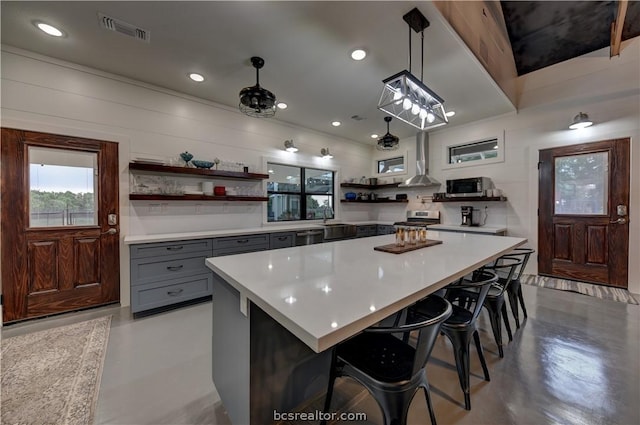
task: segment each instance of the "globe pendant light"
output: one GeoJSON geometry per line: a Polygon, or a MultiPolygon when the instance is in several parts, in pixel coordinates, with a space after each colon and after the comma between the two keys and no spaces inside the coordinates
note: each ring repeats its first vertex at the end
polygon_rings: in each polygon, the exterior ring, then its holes
{"type": "Polygon", "coordinates": [[[402,17],[409,27],[409,70],[403,70],[383,80],[383,88],[378,105],[379,109],[396,118],[421,130],[433,128],[447,124],[448,120],[443,104],[444,100],[422,82],[422,77],[424,57],[424,29],[431,25],[418,9],[415,8],[402,17]],[[422,63],[421,78],[419,79],[411,73],[411,29],[421,34],[422,48],[422,63]]]}
{"type": "Polygon", "coordinates": [[[252,57],[251,62],[256,71],[256,85],[244,88],[239,93],[240,100],[239,107],[240,111],[249,116],[260,118],[266,118],[274,116],[276,112],[276,96],[271,92],[261,87],[259,83],[259,71],[264,65],[264,60],[259,57],[252,57]]]}
{"type": "Polygon", "coordinates": [[[393,118],[388,116],[384,118],[384,119],[387,124],[387,133],[378,140],[377,145],[377,150],[386,151],[394,150],[398,149],[399,143],[399,138],[389,133],[389,124],[392,119],[393,118]]]}

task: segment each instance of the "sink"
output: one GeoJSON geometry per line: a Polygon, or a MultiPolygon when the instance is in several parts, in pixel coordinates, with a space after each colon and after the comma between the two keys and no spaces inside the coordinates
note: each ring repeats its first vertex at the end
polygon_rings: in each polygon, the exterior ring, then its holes
{"type": "Polygon", "coordinates": [[[357,229],[356,225],[340,223],[330,223],[328,224],[324,224],[324,240],[332,240],[348,238],[356,236],[357,229]]]}

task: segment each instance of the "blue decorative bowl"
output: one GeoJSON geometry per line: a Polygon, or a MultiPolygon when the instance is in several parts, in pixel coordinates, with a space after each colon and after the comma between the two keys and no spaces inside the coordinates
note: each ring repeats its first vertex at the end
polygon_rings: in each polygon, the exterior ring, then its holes
{"type": "Polygon", "coordinates": [[[357,196],[357,194],[353,192],[349,192],[345,193],[345,199],[348,200],[355,200],[357,196]]]}
{"type": "Polygon", "coordinates": [[[212,167],[214,164],[214,163],[210,161],[196,160],[191,160],[192,164],[198,168],[208,169],[212,167]]]}

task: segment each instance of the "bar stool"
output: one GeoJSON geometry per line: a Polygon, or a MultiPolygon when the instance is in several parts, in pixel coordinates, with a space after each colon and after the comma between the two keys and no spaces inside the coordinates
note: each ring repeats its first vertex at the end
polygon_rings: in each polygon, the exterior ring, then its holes
{"type": "MultiPolygon", "coordinates": [[[[476,323],[486,297],[492,284],[496,282],[499,276],[489,270],[478,270],[469,278],[462,278],[457,283],[447,286],[445,298],[452,303],[452,314],[442,325],[441,330],[448,338],[453,345],[455,361],[461,387],[464,394],[466,411],[471,409],[469,375],[469,346],[473,337],[478,355],[483,369],[485,380],[490,381],[489,373],[482,350],[476,323]]],[[[409,308],[409,316],[427,314],[428,306],[421,301],[409,308]]]]}
{"type": "Polygon", "coordinates": [[[518,308],[518,300],[522,309],[524,318],[527,318],[527,312],[524,301],[521,286],[521,277],[531,254],[535,253],[535,250],[528,248],[515,248],[508,256],[521,259],[522,263],[516,273],[507,289],[508,298],[511,310],[514,317],[517,329],[520,329],[520,324],[518,308]]]}
{"type": "Polygon", "coordinates": [[[508,318],[504,294],[508,289],[512,283],[517,270],[523,264],[520,259],[508,256],[503,256],[498,259],[494,265],[484,267],[485,270],[489,270],[495,272],[498,277],[497,281],[491,285],[483,304],[489,314],[490,321],[495,341],[497,345],[500,359],[504,357],[501,320],[503,321],[508,335],[509,341],[513,340],[512,332],[508,318]]]}
{"type": "Polygon", "coordinates": [[[340,344],[333,350],[328,389],[325,401],[324,412],[329,412],[335,379],[339,377],[351,377],[365,387],[378,403],[384,416],[384,423],[388,425],[406,424],[409,406],[418,388],[423,388],[428,407],[432,425],[436,425],[436,420],[431,401],[425,367],[442,324],[452,313],[452,305],[443,298],[433,295],[422,300],[425,312],[417,323],[408,319],[406,324],[387,327],[379,326],[367,328],[364,332],[340,344]],[[415,348],[396,336],[407,335],[413,331],[417,331],[417,342],[415,348]]]}

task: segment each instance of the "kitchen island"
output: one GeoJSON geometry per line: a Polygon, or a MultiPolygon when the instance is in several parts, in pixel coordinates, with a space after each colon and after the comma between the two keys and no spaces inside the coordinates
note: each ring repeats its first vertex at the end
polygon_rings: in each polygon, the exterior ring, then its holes
{"type": "Polygon", "coordinates": [[[323,391],[326,387],[330,357],[330,348],[500,256],[525,243],[527,239],[510,237],[492,237],[470,234],[429,231],[428,239],[442,240],[442,244],[400,254],[373,251],[375,246],[392,243],[395,237],[390,235],[221,257],[207,258],[206,265],[214,272],[213,301],[213,380],[232,422],[236,424],[263,424],[272,422],[274,410],[280,412],[292,411],[305,400],[323,391]]]}

